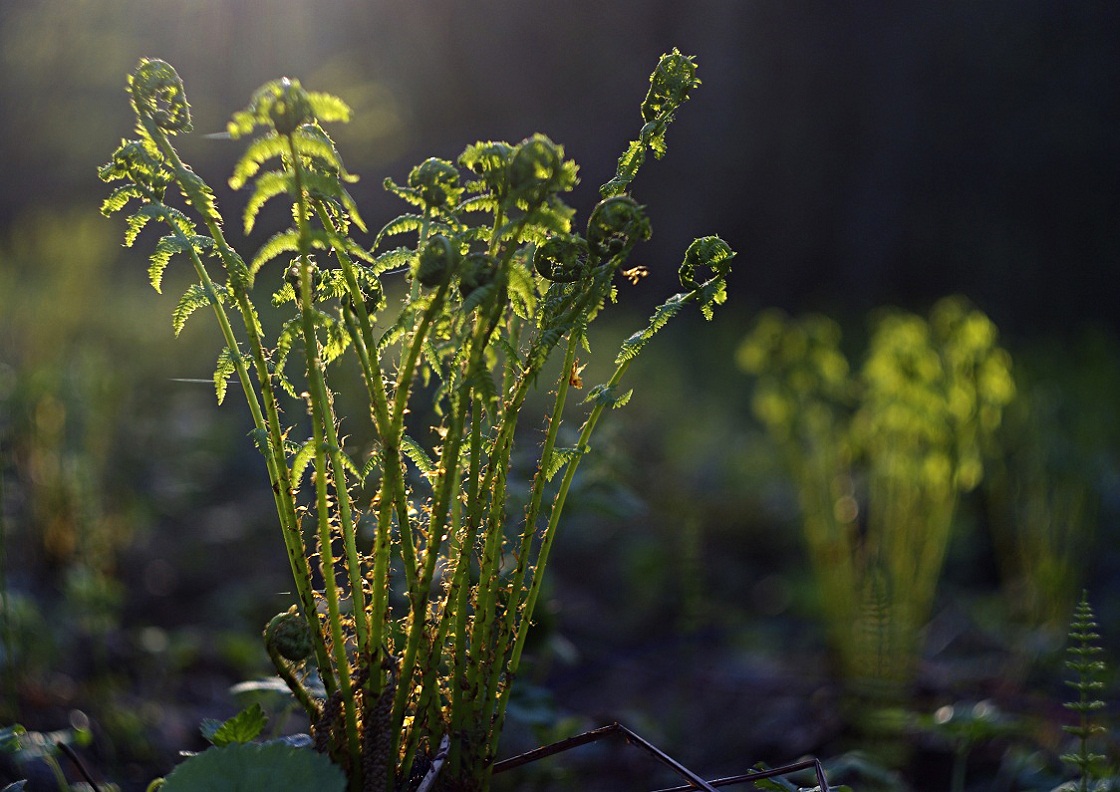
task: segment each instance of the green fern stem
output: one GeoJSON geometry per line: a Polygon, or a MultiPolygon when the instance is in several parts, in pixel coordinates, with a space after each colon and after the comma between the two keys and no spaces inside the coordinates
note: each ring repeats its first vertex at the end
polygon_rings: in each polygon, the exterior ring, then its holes
{"type": "MultiPolygon", "coordinates": [[[[268,436],[267,448],[260,449],[265,458],[286,550],[304,617],[308,622],[314,638],[316,658],[323,672],[323,681],[328,694],[335,690],[336,682],[327,661],[327,651],[319,627],[308,559],[295,509],[294,489],[284,452],[283,435],[266,355],[260,340],[260,328],[242,277],[233,277],[245,266],[225,241],[220,216],[204,210],[207,203],[198,196],[196,187],[189,191],[185,184],[194,185],[197,178],[183,163],[162,129],[148,116],[140,114],[140,122],[170,166],[180,187],[200,212],[230,276],[229,283],[247,332],[247,339],[261,391],[260,401],[239,355],[234,355],[235,366],[255,428],[268,436]]],[[[223,337],[232,354],[239,347],[227,315],[220,302],[212,298],[212,303],[223,337]]],[[[197,253],[192,246],[192,262],[206,293],[213,295],[216,289],[197,253]]],[[[164,218],[168,225],[180,233],[169,218],[164,218]]]]}
{"type": "Polygon", "coordinates": [[[346,645],[340,608],[341,596],[336,577],[336,566],[333,550],[332,518],[328,486],[333,477],[338,530],[343,539],[349,576],[354,628],[359,646],[366,646],[367,636],[360,560],[356,552],[355,531],[340,443],[336,432],[334,415],[324,377],[322,360],[320,356],[314,314],[309,214],[298,156],[290,135],[285,135],[289,148],[295,185],[296,219],[299,238],[299,294],[315,457],[315,484],[321,572],[323,577],[332,650],[343,707],[351,789],[361,789],[361,739],[358,724],[357,704],[352,687],[352,671],[346,645]]]}

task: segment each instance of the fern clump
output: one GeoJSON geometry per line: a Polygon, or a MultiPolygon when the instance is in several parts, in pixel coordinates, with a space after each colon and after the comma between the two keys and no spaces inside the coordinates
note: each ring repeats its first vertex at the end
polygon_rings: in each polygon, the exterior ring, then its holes
{"type": "Polygon", "coordinates": [[[580,171],[561,146],[539,133],[516,143],[483,140],[466,147],[455,162],[429,157],[411,170],[404,185],[386,179],[385,188],[409,208],[383,225],[368,246],[352,236],[368,228],[346,186],[354,181],[326,128],[348,120],[349,109],[338,97],[306,90],[297,79],[280,79],[262,86],[228,124],[230,137],[250,139],[228,182],[249,192],[240,219],[248,234],[266,205],[280,200],[290,207],[291,225],[272,234],[253,255],[242,257],[225,238],[226,221],[208,184],[182,161],[172,141],[191,128],[189,107],[179,75],[165,61],[143,60],[128,81],[139,137],[123,141],[99,175],[117,186],[102,206],[106,215],[129,208],[124,242],[131,246],[150,223],[165,229],[149,259],[149,281],[157,291],[172,260],[188,261],[196,277],[172,311],[175,333],[200,309],[212,310],[223,336],[213,378],[219,402],[235,380],[251,411],[254,441],[264,457],[296,592],[292,611],[275,619],[266,632],[270,657],[311,721],[315,744],[345,770],[352,790],[405,788],[417,774],[451,789],[486,789],[509,697],[567,495],[602,412],[630,400],[620,383],[632,361],[672,316],[694,303],[708,319],[724,300],[733,251],[719,237],[704,237],[687,248],[680,270],[680,287],[621,348],[610,379],[588,390],[573,446],[562,446],[561,424],[575,411],[568,398],[582,385],[578,355],[591,355],[587,328],[617,297],[619,279],[637,281],[642,269],[625,267],[632,250],[650,237],[650,220],[629,189],[648,150],[663,156],[667,126],[698,83],[695,61],[674,50],[659,62],[641,109],[643,124],[582,230],[564,196],[576,185],[580,171]],[[511,476],[521,411],[554,355],[560,363],[529,476],[511,476]],[[367,410],[341,416],[332,383],[343,360],[361,372],[367,410]],[[262,299],[288,314],[275,337],[268,339],[257,312],[262,299]],[[341,429],[363,422],[375,441],[360,448],[341,429]],[[389,300],[384,280],[403,272],[404,298],[389,300]],[[432,427],[405,426],[408,414],[434,417],[432,427]]]}

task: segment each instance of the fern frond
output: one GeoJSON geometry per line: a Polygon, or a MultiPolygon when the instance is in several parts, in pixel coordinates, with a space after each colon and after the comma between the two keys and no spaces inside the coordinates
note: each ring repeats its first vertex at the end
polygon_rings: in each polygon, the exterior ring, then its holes
{"type": "Polygon", "coordinates": [[[228,293],[228,288],[217,285],[213,294],[209,293],[201,283],[195,283],[190,286],[181,297],[173,311],[172,315],[174,336],[178,336],[181,332],[187,319],[198,309],[214,304],[223,302],[228,293]]]}
{"type": "Polygon", "coordinates": [[[243,222],[245,234],[251,233],[259,212],[268,201],[277,196],[283,194],[294,196],[295,190],[293,177],[288,171],[267,171],[255,180],[253,192],[246,204],[243,214],[243,222]]]}
{"type": "Polygon", "coordinates": [[[678,293],[656,308],[647,327],[635,333],[624,341],[614,363],[619,365],[635,358],[654,335],[671,319],[678,314],[687,302],[687,295],[678,293]]]}
{"type": "Polygon", "coordinates": [[[632,389],[622,393],[618,393],[616,389],[605,384],[601,384],[592,388],[583,402],[588,404],[597,405],[602,404],[603,406],[615,409],[625,406],[629,401],[633,393],[632,389]]]}
{"type": "Polygon", "coordinates": [[[254,176],[263,164],[275,158],[284,156],[288,151],[286,141],[273,131],[263,136],[254,139],[246,148],[241,157],[235,165],[228,183],[231,189],[238,190],[254,176]]]}
{"type": "Polygon", "coordinates": [[[326,93],[307,91],[307,98],[314,114],[319,122],[349,122],[351,114],[351,108],[339,97],[326,93]]]}
{"type": "Polygon", "coordinates": [[[377,256],[373,261],[371,272],[374,277],[388,272],[397,270],[410,269],[416,255],[415,251],[406,247],[399,247],[377,256]]]}
{"type": "Polygon", "coordinates": [[[100,210],[103,215],[108,216],[122,209],[131,199],[147,200],[147,195],[142,188],[134,184],[127,184],[115,188],[101,204],[100,210]]]}
{"type": "Polygon", "coordinates": [[[328,364],[340,357],[349,345],[352,339],[343,322],[325,312],[315,311],[315,325],[324,329],[325,339],[321,351],[321,357],[324,364],[328,364]]]}
{"type": "Polygon", "coordinates": [[[547,461],[547,465],[543,471],[545,476],[546,481],[551,481],[558,472],[570,463],[584,455],[588,449],[583,449],[576,447],[568,448],[554,448],[552,453],[547,461]]]}
{"type": "Polygon", "coordinates": [[[255,275],[264,265],[283,253],[296,253],[299,248],[299,232],[292,227],[276,233],[263,244],[249,266],[250,272],[255,275]]]}
{"type": "Polygon", "coordinates": [[[239,353],[234,352],[228,346],[223,348],[218,357],[213,377],[217,398],[219,404],[223,403],[227,390],[229,377],[236,372],[239,353]]]}
{"type": "Polygon", "coordinates": [[[437,474],[438,469],[435,463],[431,458],[423,447],[415,440],[410,436],[406,435],[401,438],[401,450],[425,477],[430,479],[437,474]]]}
{"type": "Polygon", "coordinates": [[[411,214],[404,214],[387,223],[378,233],[371,248],[375,251],[385,237],[397,235],[414,231],[419,231],[423,225],[424,219],[421,215],[411,214]]]}
{"type": "Polygon", "coordinates": [[[508,267],[507,290],[511,305],[517,315],[523,319],[530,320],[534,317],[538,300],[535,280],[529,269],[519,256],[515,256],[508,267]]]}
{"type": "Polygon", "coordinates": [[[195,223],[185,214],[181,211],[173,207],[162,204],[150,204],[153,216],[162,220],[185,236],[190,236],[194,234],[196,230],[195,223]]]}
{"type": "Polygon", "coordinates": [[[186,253],[192,250],[201,251],[212,248],[214,243],[213,239],[207,236],[193,235],[189,237],[177,234],[162,237],[158,242],[149,258],[150,263],[148,272],[150,284],[157,293],[161,293],[161,283],[163,273],[173,255],[186,253]]]}
{"type": "MultiPolygon", "coordinates": [[[[477,212],[494,213],[499,207],[499,201],[487,192],[467,199],[460,203],[455,210],[456,213],[467,212],[477,212]]],[[[472,182],[465,186],[469,189],[473,185],[480,184],[477,182],[472,182]]]]}
{"type": "Polygon", "coordinates": [[[302,480],[308,466],[313,460],[315,456],[315,449],[314,440],[309,438],[306,442],[299,446],[298,450],[293,457],[290,465],[292,482],[297,488],[302,480]]]}
{"type": "Polygon", "coordinates": [[[296,340],[302,338],[301,327],[301,317],[297,315],[284,322],[278,334],[274,360],[275,360],[273,373],[281,387],[289,396],[295,398],[297,394],[293,385],[285,373],[285,369],[288,357],[296,340]]]}
{"type": "Polygon", "coordinates": [[[320,167],[325,166],[330,171],[340,176],[345,173],[340,156],[330,138],[320,129],[310,126],[303,126],[295,131],[292,135],[292,145],[297,154],[318,162],[320,167]]]}
{"type": "Polygon", "coordinates": [[[367,230],[356,204],[349,192],[343,188],[337,176],[333,174],[313,171],[306,171],[303,175],[303,184],[305,189],[311,197],[321,199],[326,198],[335,200],[345,209],[349,219],[363,231],[367,230]]]}
{"type": "Polygon", "coordinates": [[[176,173],[176,178],[181,192],[187,203],[205,217],[212,218],[220,222],[221,217],[217,209],[216,199],[209,185],[199,176],[188,168],[180,168],[176,173]]]}

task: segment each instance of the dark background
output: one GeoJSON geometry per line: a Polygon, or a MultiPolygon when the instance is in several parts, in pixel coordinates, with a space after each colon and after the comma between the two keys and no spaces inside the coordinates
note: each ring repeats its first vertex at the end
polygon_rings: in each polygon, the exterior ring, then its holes
{"type": "MultiPolygon", "coordinates": [[[[130,125],[122,78],[142,54],[167,59],[183,74],[201,132],[218,130],[260,83],[280,75],[299,76],[310,88],[337,92],[359,111],[352,126],[337,133],[352,170],[365,175],[363,207],[376,200],[382,174],[403,178],[409,166],[430,153],[451,158],[473,139],[518,139],[539,129],[563,144],[583,166],[585,202],[636,129],[636,106],[655,58],[674,46],[698,57],[704,84],[673,130],[668,160],[643,174],[640,190],[655,215],[658,242],[647,255],[668,269],[683,240],[716,230],[743,253],[736,308],[770,304],[861,309],[891,301],[920,307],[948,292],[964,292],[1014,334],[1051,333],[1088,320],[1113,324],[1120,281],[1111,275],[1120,245],[1117,220],[1120,159],[1120,10],[1113,3],[1018,0],[1014,2],[584,2],[253,2],[232,0],[100,2],[6,0],[0,8],[0,143],[5,167],[0,222],[12,228],[34,207],[87,206],[101,194],[92,171],[130,125]]],[[[189,152],[199,171],[220,173],[230,144],[195,141],[189,152]]]]}

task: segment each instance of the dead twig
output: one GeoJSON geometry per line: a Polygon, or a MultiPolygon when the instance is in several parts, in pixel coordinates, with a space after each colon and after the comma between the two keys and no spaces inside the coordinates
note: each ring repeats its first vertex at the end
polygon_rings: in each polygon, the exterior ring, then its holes
{"type": "Polygon", "coordinates": [[[616,734],[621,734],[627,742],[645,750],[687,780],[689,784],[656,791],[659,792],[686,792],[690,790],[703,790],[714,792],[715,788],[764,779],[812,768],[815,772],[820,792],[831,792],[821,763],[815,758],[771,769],[753,771],[745,774],[707,781],[697,775],[629,729],[616,722],[611,724],[559,741],[495,763],[493,773],[498,774],[616,734]]]}

